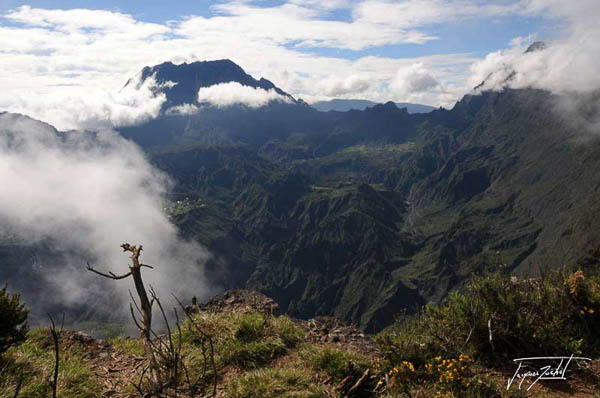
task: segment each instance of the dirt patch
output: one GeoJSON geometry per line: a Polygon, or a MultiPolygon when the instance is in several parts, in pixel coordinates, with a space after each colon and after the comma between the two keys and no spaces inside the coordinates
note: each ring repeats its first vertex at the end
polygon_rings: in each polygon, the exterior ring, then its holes
{"type": "Polygon", "coordinates": [[[132,382],[137,382],[139,371],[144,363],[144,358],[121,353],[108,343],[102,340],[97,340],[90,336],[79,332],[64,331],[61,335],[61,345],[64,349],[80,356],[86,361],[102,388],[104,397],[129,397],[133,395],[124,391],[126,386],[130,386],[132,382]]]}
{"type": "Polygon", "coordinates": [[[380,354],[372,337],[364,334],[361,330],[354,326],[345,324],[343,321],[333,317],[324,316],[308,320],[294,320],[298,325],[307,331],[306,341],[315,344],[333,343],[338,344],[343,347],[350,350],[356,351],[366,356],[373,357],[378,357],[380,354]]]}

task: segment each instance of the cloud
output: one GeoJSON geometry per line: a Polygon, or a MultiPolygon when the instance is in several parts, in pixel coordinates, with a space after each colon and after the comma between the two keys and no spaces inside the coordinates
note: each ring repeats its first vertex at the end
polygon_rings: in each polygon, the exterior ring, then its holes
{"type": "MultiPolygon", "coordinates": [[[[464,82],[469,66],[476,58],[469,54],[448,54],[407,59],[376,56],[360,56],[354,59],[310,53],[311,46],[340,46],[344,48],[362,48],[404,42],[408,36],[404,30],[380,25],[378,21],[334,21],[327,17],[334,7],[356,7],[354,2],[339,1],[325,4],[307,0],[297,0],[284,6],[272,7],[254,7],[235,2],[222,3],[211,17],[191,16],[164,24],[142,22],[130,15],[104,10],[51,10],[24,6],[2,15],[10,24],[0,25],[0,109],[27,114],[50,123],[60,129],[93,128],[135,123],[155,115],[163,103],[163,97],[154,97],[151,87],[136,93],[118,92],[128,78],[137,74],[143,67],[170,61],[177,63],[230,58],[256,77],[264,76],[292,95],[308,99],[324,98],[321,88],[340,87],[350,95],[353,87],[361,88],[360,96],[377,101],[393,99],[385,89],[387,81],[402,67],[417,62],[436,72],[436,78],[464,82]],[[363,91],[365,84],[354,86],[348,83],[322,83],[344,80],[346,76],[358,76],[371,84],[363,91]]],[[[429,103],[448,105],[463,92],[457,83],[454,98],[441,98],[436,94],[427,99],[429,103]]],[[[421,32],[412,38],[426,37],[421,32]]]]}
{"type": "Polygon", "coordinates": [[[530,52],[524,52],[531,40],[527,38],[516,38],[510,48],[489,54],[480,62],[475,63],[472,67],[473,74],[470,81],[472,87],[485,82],[481,89],[490,89],[499,90],[504,87],[517,88],[531,87],[549,90],[558,93],[573,91],[584,92],[600,88],[600,76],[597,72],[597,66],[600,62],[600,26],[597,19],[600,14],[600,3],[594,0],[584,0],[569,3],[555,0],[534,0],[529,2],[526,12],[535,15],[548,15],[568,22],[568,28],[565,37],[556,40],[543,50],[530,52]]]}
{"type": "Polygon", "coordinates": [[[276,44],[292,44],[297,47],[326,47],[359,50],[381,45],[409,43],[422,44],[437,38],[420,31],[405,28],[394,23],[382,23],[365,18],[355,19],[347,21],[324,19],[321,13],[330,10],[310,1],[288,2],[278,6],[268,7],[254,6],[246,2],[231,1],[220,4],[213,7],[220,15],[211,18],[192,16],[180,24],[176,33],[188,36],[192,31],[202,30],[217,34],[225,32],[253,40],[276,44]]]}
{"type": "Polygon", "coordinates": [[[390,90],[403,97],[425,92],[433,89],[439,86],[439,82],[427,71],[421,63],[417,63],[401,69],[400,69],[390,83],[390,90]]]}
{"type": "Polygon", "coordinates": [[[57,302],[73,305],[95,302],[110,295],[110,289],[116,289],[124,303],[129,302],[127,290],[132,288],[132,281],[108,282],[85,270],[85,261],[89,261],[98,269],[123,274],[126,270],[127,258],[119,248],[120,243],[144,244],[143,262],[155,266],[153,270],[144,270],[145,281],[154,286],[163,298],[173,292],[183,297],[201,296],[209,291],[202,270],[208,254],[199,244],[179,239],[176,227],[170,223],[165,211],[166,195],[170,183],[167,177],[150,165],[139,148],[111,131],[96,133],[76,131],[61,134],[49,125],[16,114],[0,114],[0,178],[6,187],[0,195],[0,235],[9,232],[30,243],[50,240],[54,251],[65,253],[67,260],[56,264],[46,264],[45,279],[60,291],[46,292],[42,301],[29,304],[35,308],[57,302]]]}
{"type": "Polygon", "coordinates": [[[392,25],[406,29],[412,29],[428,25],[459,21],[471,18],[486,18],[513,15],[523,12],[525,8],[523,2],[504,2],[496,4],[492,1],[466,0],[408,0],[402,1],[368,0],[359,3],[353,10],[353,16],[356,21],[365,21],[383,26],[392,25]]]}
{"type": "Polygon", "coordinates": [[[316,90],[323,95],[333,97],[348,96],[356,95],[366,92],[371,86],[371,80],[365,76],[352,75],[345,78],[333,77],[329,77],[322,80],[316,85],[316,90]]]}
{"type": "Polygon", "coordinates": [[[228,82],[200,88],[197,99],[201,103],[209,103],[214,106],[219,107],[227,107],[235,105],[245,105],[254,108],[262,107],[273,101],[284,102],[291,102],[290,98],[279,94],[273,89],[265,90],[261,88],[255,88],[242,85],[237,82],[228,82]]]}
{"type": "Polygon", "coordinates": [[[177,105],[179,106],[170,107],[167,109],[166,114],[171,115],[190,115],[198,113],[200,110],[200,108],[193,104],[189,104],[185,103],[187,104],[177,105]]]}
{"type": "MultiPolygon", "coordinates": [[[[152,90],[128,95],[118,91],[129,77],[139,72],[141,68],[169,61],[176,63],[230,58],[256,77],[264,76],[295,97],[311,101],[356,95],[375,101],[418,101],[438,106],[450,106],[491,72],[519,57],[509,49],[492,55],[482,63],[470,69],[481,58],[470,53],[444,54],[405,58],[374,55],[383,46],[426,43],[439,38],[432,27],[475,19],[515,16],[533,16],[571,26],[569,34],[585,44],[586,51],[579,52],[570,46],[551,59],[532,62],[516,61],[519,71],[534,73],[547,80],[565,76],[573,87],[585,86],[586,75],[569,65],[596,60],[598,52],[592,44],[598,36],[594,21],[598,5],[594,1],[569,2],[530,0],[499,1],[433,0],[384,1],[380,0],[319,2],[312,0],[289,0],[276,6],[254,1],[223,1],[212,7],[212,14],[204,16],[190,15],[164,24],[143,22],[131,15],[103,10],[52,10],[23,6],[3,15],[10,25],[0,25],[0,87],[0,109],[24,113],[49,122],[61,129],[82,128],[135,123],[155,115],[164,99],[152,96],[152,90]],[[420,92],[393,83],[399,72],[414,64],[419,64],[440,84],[420,92]]],[[[522,78],[519,72],[518,82],[532,80],[522,78]]]]}
{"type": "Polygon", "coordinates": [[[33,90],[18,88],[0,93],[0,109],[11,112],[19,112],[28,114],[64,129],[96,129],[135,125],[158,115],[166,98],[164,94],[156,92],[160,87],[152,77],[137,86],[131,84],[119,90],[99,87],[86,90],[82,86],[59,85],[50,85],[43,87],[37,87],[33,90]]]}

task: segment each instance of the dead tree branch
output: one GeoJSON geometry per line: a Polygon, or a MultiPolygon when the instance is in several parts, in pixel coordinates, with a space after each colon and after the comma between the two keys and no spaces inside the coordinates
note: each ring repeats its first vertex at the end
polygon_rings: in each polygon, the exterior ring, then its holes
{"type": "Polygon", "coordinates": [[[209,363],[212,368],[212,397],[216,396],[217,378],[217,370],[214,358],[214,346],[211,336],[200,328],[189,315],[180,301],[174,296],[188,317],[194,331],[199,332],[203,358],[203,371],[193,383],[182,355],[182,332],[177,311],[174,307],[176,322],[177,339],[173,337],[173,330],[170,326],[166,312],[157,294],[151,285],[147,291],[142,279],[141,272],[142,267],[153,269],[152,266],[140,263],[139,259],[143,246],[134,246],[126,243],[121,245],[124,252],[130,252],[131,264],[128,272],[122,275],[117,275],[110,271],[106,273],[98,271],[88,263],[87,270],[109,279],[120,280],[132,276],[136,290],[137,298],[129,291],[131,299],[129,309],[136,327],[140,330],[141,341],[148,364],[143,369],[137,383],[131,383],[142,397],[177,397],[179,393],[193,397],[199,392],[204,393],[207,378],[209,363]],[[166,335],[158,335],[152,327],[152,308],[155,303],[166,325],[166,335]],[[187,380],[187,389],[184,385],[187,380]]]}
{"type": "Polygon", "coordinates": [[[139,329],[146,358],[149,364],[149,368],[151,387],[152,391],[160,389],[159,375],[159,371],[157,362],[151,339],[152,317],[152,302],[148,297],[142,278],[141,271],[141,267],[153,268],[139,262],[139,258],[143,249],[142,245],[136,246],[125,243],[120,246],[124,252],[131,252],[130,256],[132,263],[129,267],[129,272],[121,275],[117,275],[110,271],[106,273],[95,270],[88,262],[87,270],[109,279],[116,280],[124,279],[130,276],[133,278],[140,305],[138,306],[135,300],[133,300],[140,314],[140,320],[138,321],[134,314],[132,305],[130,308],[134,321],[139,329]]]}
{"type": "Polygon", "coordinates": [[[53,341],[54,345],[55,363],[53,380],[52,387],[53,392],[51,397],[56,398],[57,392],[58,381],[59,365],[60,358],[59,341],[60,335],[62,332],[64,324],[64,312],[63,315],[60,330],[57,331],[56,326],[54,320],[50,314],[48,314],[51,324],[49,328],[53,341]]]}

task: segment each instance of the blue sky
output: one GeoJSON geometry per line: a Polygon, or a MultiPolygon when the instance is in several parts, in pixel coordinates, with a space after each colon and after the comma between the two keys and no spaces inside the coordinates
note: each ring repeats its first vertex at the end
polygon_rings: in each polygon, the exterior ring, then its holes
{"type": "MultiPolygon", "coordinates": [[[[0,108],[37,114],[63,126],[77,127],[92,114],[99,118],[89,107],[99,107],[112,115],[114,102],[135,103],[136,98],[116,99],[114,92],[145,66],[170,61],[174,63],[227,58],[231,59],[257,78],[264,76],[286,91],[309,102],[332,98],[362,98],[380,102],[390,100],[450,107],[490,72],[490,68],[501,67],[535,40],[566,41],[580,24],[594,26],[598,0],[588,0],[570,3],[559,0],[286,0],[159,1],[68,0],[20,1],[0,0],[0,82],[5,90],[0,96],[0,108]],[[64,108],[65,101],[76,109],[57,113],[47,104],[53,101],[64,108]]],[[[118,103],[116,113],[127,118],[131,109],[118,103]]]]}
{"type": "MultiPolygon", "coordinates": [[[[346,51],[342,49],[322,48],[312,48],[311,52],[354,59],[367,55],[394,57],[413,57],[436,54],[470,52],[478,56],[484,56],[489,53],[507,47],[512,39],[519,37],[533,36],[540,40],[550,40],[556,37],[559,32],[555,21],[541,16],[529,16],[511,15],[511,16],[480,19],[476,18],[461,21],[427,26],[423,30],[440,38],[424,44],[409,44],[392,46],[388,45],[378,46],[361,51],[346,51]]],[[[83,8],[108,10],[132,15],[140,21],[162,23],[180,19],[185,16],[194,15],[209,17],[219,14],[212,6],[221,3],[217,1],[174,1],[170,2],[130,0],[126,2],[110,0],[83,0],[7,1],[0,1],[2,13],[23,5],[29,5],[33,7],[66,9],[83,8]]],[[[337,9],[323,15],[323,19],[328,20],[349,21],[353,18],[349,9],[337,9]]],[[[265,8],[281,5],[286,2],[267,0],[253,3],[258,7],[265,8]]],[[[497,3],[507,3],[505,0],[497,3]]]]}

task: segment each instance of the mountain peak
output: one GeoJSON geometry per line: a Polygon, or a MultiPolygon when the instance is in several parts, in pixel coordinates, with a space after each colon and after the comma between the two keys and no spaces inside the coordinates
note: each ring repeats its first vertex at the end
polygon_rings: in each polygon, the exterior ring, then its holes
{"type": "MultiPolygon", "coordinates": [[[[222,59],[213,61],[200,61],[189,63],[175,64],[169,61],[151,67],[147,66],[142,69],[137,85],[141,85],[150,77],[154,77],[160,86],[159,91],[165,94],[167,98],[166,107],[195,103],[197,98],[198,90],[203,87],[208,87],[223,83],[236,82],[244,86],[266,90],[274,90],[279,94],[293,99],[293,97],[277,87],[269,80],[262,78],[258,80],[248,74],[236,63],[228,59],[222,59]]],[[[126,86],[133,82],[130,78],[126,86]]]]}
{"type": "Polygon", "coordinates": [[[547,42],[543,41],[535,41],[528,47],[524,53],[533,53],[531,52],[541,51],[547,48],[549,45],[547,42]]]}

